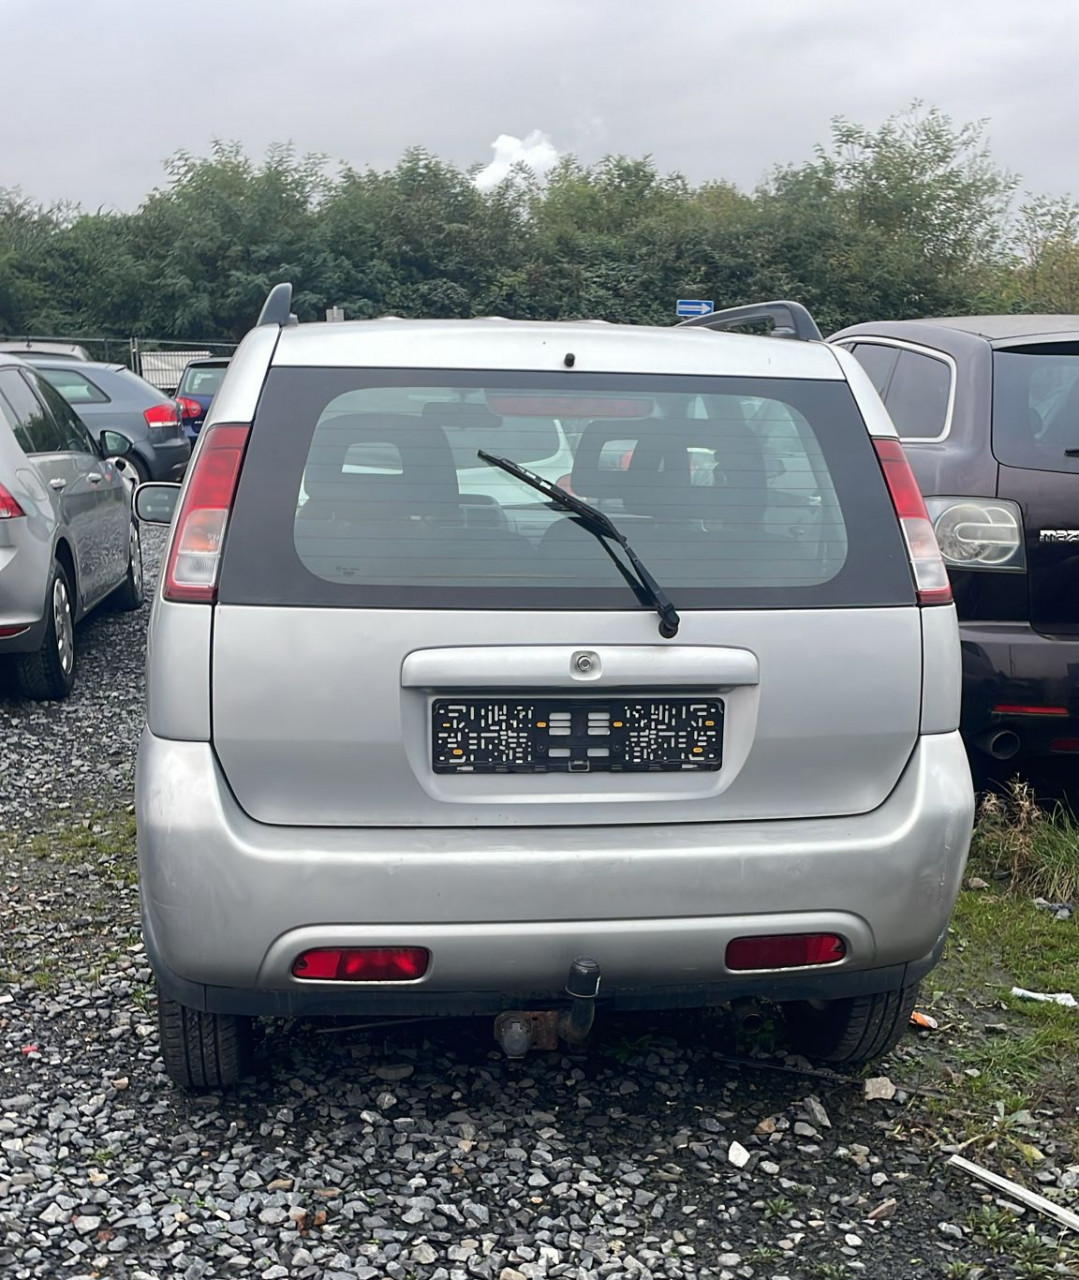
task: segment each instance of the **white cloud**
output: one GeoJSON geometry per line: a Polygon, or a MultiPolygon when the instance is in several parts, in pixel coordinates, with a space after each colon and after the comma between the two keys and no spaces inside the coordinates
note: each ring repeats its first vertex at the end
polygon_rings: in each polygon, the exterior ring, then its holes
{"type": "Polygon", "coordinates": [[[522,139],[512,135],[500,135],[493,143],[494,159],[477,173],[474,179],[475,185],[482,191],[491,190],[508,177],[516,164],[523,164],[541,177],[557,163],[559,153],[547,135],[539,130],[533,130],[522,139]]]}

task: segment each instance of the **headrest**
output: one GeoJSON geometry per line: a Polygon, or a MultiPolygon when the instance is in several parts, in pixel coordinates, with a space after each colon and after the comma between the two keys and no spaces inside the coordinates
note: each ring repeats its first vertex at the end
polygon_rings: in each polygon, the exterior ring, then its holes
{"type": "Polygon", "coordinates": [[[311,498],[351,504],[371,502],[391,503],[410,514],[425,514],[442,504],[456,504],[459,493],[452,452],[442,429],[407,414],[348,414],[323,421],[316,429],[304,475],[304,487],[311,498]]]}
{"type": "Polygon", "coordinates": [[[653,419],[639,420],[597,420],[586,427],[578,446],[572,480],[574,492],[587,499],[621,498],[626,511],[668,519],[758,519],[767,501],[765,462],[761,445],[752,430],[737,418],[689,420],[653,419]]]}

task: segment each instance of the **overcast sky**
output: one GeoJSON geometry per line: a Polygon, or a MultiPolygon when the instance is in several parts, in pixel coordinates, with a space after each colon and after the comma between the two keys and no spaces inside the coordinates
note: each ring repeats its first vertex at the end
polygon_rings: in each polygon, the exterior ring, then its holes
{"type": "Polygon", "coordinates": [[[1027,190],[1079,194],[1079,4],[1074,0],[916,0],[883,4],[867,0],[214,0],[0,0],[0,62],[6,123],[0,126],[0,186],[17,186],[34,198],[131,209],[164,177],[160,162],[177,148],[204,154],[213,138],[237,139],[255,156],[276,140],[356,165],[391,166],[406,146],[419,144],[463,166],[479,164],[510,159],[520,138],[540,166],[568,150],[589,161],[609,152],[652,154],[663,169],[679,169],[695,180],[725,178],[752,187],[774,164],[807,159],[837,114],[873,126],[917,97],[963,121],[986,117],[995,160],[1022,175],[1027,190]]]}

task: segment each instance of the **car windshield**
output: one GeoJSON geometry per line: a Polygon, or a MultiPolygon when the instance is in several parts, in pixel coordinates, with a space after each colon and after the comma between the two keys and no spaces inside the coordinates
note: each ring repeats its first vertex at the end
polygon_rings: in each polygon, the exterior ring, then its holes
{"type": "Polygon", "coordinates": [[[182,377],[177,394],[208,396],[213,397],[220,387],[228,366],[218,365],[216,366],[188,366],[182,377]]]}
{"type": "Polygon", "coordinates": [[[1038,470],[1079,472],[1079,456],[1069,456],[1068,450],[1079,450],[1079,342],[1027,346],[994,352],[993,415],[992,437],[994,456],[1005,465],[1038,470]]]}

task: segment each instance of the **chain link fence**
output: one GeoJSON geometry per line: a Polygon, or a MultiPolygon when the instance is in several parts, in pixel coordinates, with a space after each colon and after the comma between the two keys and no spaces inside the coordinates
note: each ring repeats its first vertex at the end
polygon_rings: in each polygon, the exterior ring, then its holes
{"type": "Polygon", "coordinates": [[[17,352],[17,344],[24,344],[29,348],[47,349],[44,344],[54,344],[66,348],[80,348],[84,358],[100,362],[122,364],[168,394],[175,394],[184,370],[191,360],[215,357],[229,359],[236,348],[236,343],[207,340],[176,341],[129,337],[69,337],[50,335],[0,335],[0,342],[17,352]]]}

